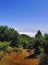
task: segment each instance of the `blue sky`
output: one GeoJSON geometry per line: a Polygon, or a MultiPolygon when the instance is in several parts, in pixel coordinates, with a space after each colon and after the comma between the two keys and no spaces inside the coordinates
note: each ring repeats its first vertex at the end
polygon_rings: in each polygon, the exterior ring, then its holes
{"type": "Polygon", "coordinates": [[[38,31],[36,30],[41,30],[43,34],[44,33],[46,33],[44,32],[48,33],[48,0],[0,0],[0,25],[6,25],[10,27],[15,28],[18,32],[31,35],[34,36],[34,34],[38,31]]]}

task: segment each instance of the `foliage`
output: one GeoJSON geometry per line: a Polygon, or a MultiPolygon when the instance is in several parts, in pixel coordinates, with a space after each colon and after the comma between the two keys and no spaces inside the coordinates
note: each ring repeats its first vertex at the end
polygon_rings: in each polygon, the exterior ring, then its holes
{"type": "Polygon", "coordinates": [[[0,26],[0,41],[8,41],[12,43],[10,45],[14,47],[14,45],[15,47],[18,42],[19,44],[19,33],[15,30],[13,28],[9,28],[6,26],[0,26]]]}
{"type": "MultiPolygon", "coordinates": [[[[25,35],[25,34],[20,34],[17,31],[12,28],[8,28],[7,26],[0,26],[0,50],[2,50],[6,52],[8,51],[10,52],[10,51],[20,51],[21,50],[21,48],[24,48],[25,49],[33,50],[33,48],[35,53],[34,54],[36,56],[38,55],[40,57],[40,61],[46,62],[48,60],[48,34],[45,33],[43,36],[40,30],[37,31],[37,34],[35,35],[35,37],[30,37],[31,36],[25,35]],[[44,61],[44,60],[46,60],[44,61]],[[10,51],[9,50],[10,50],[10,51]],[[47,57],[47,58],[46,57],[47,57]],[[44,59],[45,58],[45,59],[44,59]]],[[[39,63],[42,65],[42,62],[39,63]]],[[[29,57],[34,56],[32,55],[29,57]]],[[[44,65],[47,65],[48,64],[48,61],[47,64],[44,65]]]]}
{"type": "Polygon", "coordinates": [[[6,47],[10,45],[10,42],[0,42],[0,50],[4,50],[6,47]]]}
{"type": "Polygon", "coordinates": [[[14,47],[13,51],[17,52],[21,52],[22,48],[20,48],[14,47]]]}
{"type": "Polygon", "coordinates": [[[24,49],[28,48],[30,44],[31,37],[27,36],[29,35],[21,34],[20,37],[20,42],[24,49]]]}

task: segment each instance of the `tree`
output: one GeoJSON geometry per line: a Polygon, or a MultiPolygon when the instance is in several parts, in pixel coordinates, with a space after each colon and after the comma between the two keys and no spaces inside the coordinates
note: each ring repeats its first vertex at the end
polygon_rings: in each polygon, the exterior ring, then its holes
{"type": "Polygon", "coordinates": [[[7,33],[4,32],[9,28],[6,26],[0,26],[0,41],[4,41],[7,34],[7,33]]]}
{"type": "Polygon", "coordinates": [[[40,30],[38,30],[37,35],[36,33],[35,37],[39,37],[43,35],[42,34],[40,30]]]}
{"type": "Polygon", "coordinates": [[[45,39],[45,40],[42,46],[44,49],[44,55],[40,60],[40,61],[39,65],[48,65],[48,34],[46,34],[44,35],[45,39]]]}
{"type": "Polygon", "coordinates": [[[0,41],[7,41],[11,42],[11,46],[17,46],[15,45],[19,43],[19,33],[15,30],[13,28],[9,28],[6,26],[0,26],[0,41]]]}
{"type": "Polygon", "coordinates": [[[22,44],[23,48],[25,48],[25,49],[29,47],[30,43],[31,37],[27,36],[29,35],[22,34],[21,33],[20,38],[21,46],[22,44]]]}

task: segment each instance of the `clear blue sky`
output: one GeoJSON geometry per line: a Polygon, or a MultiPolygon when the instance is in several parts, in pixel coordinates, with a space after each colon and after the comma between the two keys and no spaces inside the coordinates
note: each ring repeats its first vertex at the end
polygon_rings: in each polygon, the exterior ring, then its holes
{"type": "Polygon", "coordinates": [[[29,32],[36,33],[39,28],[42,32],[43,34],[44,32],[48,33],[48,0],[0,0],[0,25],[7,25],[7,26],[15,28],[17,31],[22,32],[29,32]]]}

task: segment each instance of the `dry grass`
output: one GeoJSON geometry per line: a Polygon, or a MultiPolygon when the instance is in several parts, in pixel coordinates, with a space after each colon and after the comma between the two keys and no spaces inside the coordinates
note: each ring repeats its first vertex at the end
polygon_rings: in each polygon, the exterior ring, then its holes
{"type": "Polygon", "coordinates": [[[9,54],[6,54],[2,59],[0,62],[0,65],[38,65],[39,61],[39,59],[38,58],[34,59],[28,59],[24,57],[26,57],[30,54],[29,53],[25,51],[27,50],[22,50],[22,52],[13,52],[9,54]]]}

